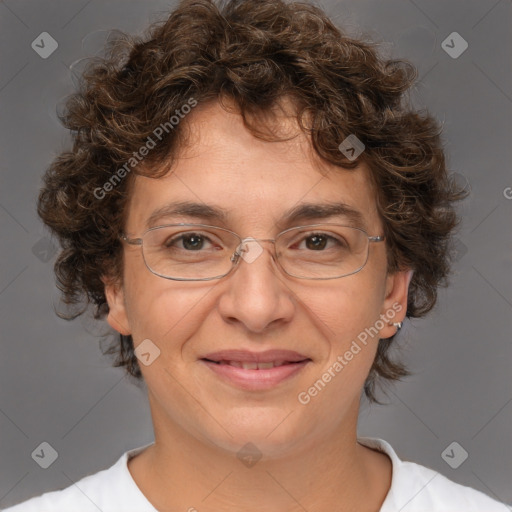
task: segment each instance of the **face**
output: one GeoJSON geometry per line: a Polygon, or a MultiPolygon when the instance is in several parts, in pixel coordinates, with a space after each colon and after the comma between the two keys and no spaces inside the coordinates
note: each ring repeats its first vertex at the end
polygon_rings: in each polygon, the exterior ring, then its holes
{"type": "MultiPolygon", "coordinates": [[[[262,243],[263,252],[253,261],[242,260],[235,270],[223,278],[210,281],[172,281],[152,274],[145,265],[140,246],[124,244],[124,282],[106,285],[110,324],[121,333],[133,336],[135,347],[148,338],[161,352],[149,365],[139,364],[147,385],[156,439],[167,434],[193,436],[198,441],[234,452],[250,441],[269,456],[280,456],[298,444],[304,448],[343,430],[355,433],[360,393],[375,356],[378,339],[393,335],[397,328],[388,324],[404,319],[409,275],[403,272],[387,276],[385,243],[370,243],[368,262],[360,272],[340,279],[322,280],[299,279],[285,275],[273,261],[273,244],[262,243]],[[280,364],[271,369],[234,368],[230,365],[261,356],[280,364]],[[224,350],[237,352],[222,356],[233,360],[231,364],[208,362],[207,357],[224,350]],[[379,333],[362,342],[367,328],[379,333]]],[[[327,222],[362,226],[370,236],[383,234],[367,169],[363,164],[351,171],[322,163],[311,149],[310,143],[290,119],[280,118],[280,128],[296,135],[286,142],[266,142],[256,138],[244,128],[241,117],[213,104],[198,106],[186,119],[192,138],[165,178],[154,179],[138,176],[134,179],[124,232],[131,238],[142,236],[153,213],[175,201],[188,201],[223,209],[226,213],[225,221],[179,215],[156,218],[151,225],[185,222],[219,225],[246,237],[271,239],[288,227],[327,222]],[[302,219],[285,225],[281,222],[285,211],[305,203],[323,204],[342,203],[360,215],[358,220],[346,216],[302,219]]]]}

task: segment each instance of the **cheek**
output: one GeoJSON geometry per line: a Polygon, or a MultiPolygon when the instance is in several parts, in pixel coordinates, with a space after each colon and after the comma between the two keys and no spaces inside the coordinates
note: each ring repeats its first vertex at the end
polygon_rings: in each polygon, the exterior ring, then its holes
{"type": "Polygon", "coordinates": [[[149,338],[157,343],[165,331],[172,327],[175,317],[180,315],[180,309],[184,301],[175,301],[172,305],[169,300],[170,291],[175,283],[152,274],[146,267],[141,255],[132,254],[130,258],[126,258],[124,280],[126,313],[129,319],[133,337],[136,344],[143,339],[149,338]]]}
{"type": "Polygon", "coordinates": [[[180,347],[197,329],[204,319],[208,291],[212,286],[205,287],[204,283],[188,283],[184,284],[177,281],[167,280],[153,274],[146,268],[142,258],[134,258],[125,265],[125,299],[126,313],[129,320],[133,338],[136,346],[143,339],[150,339],[159,347],[164,357],[180,347]]]}
{"type": "Polygon", "coordinates": [[[332,423],[332,415],[341,414],[359,400],[360,393],[374,360],[379,338],[376,326],[380,319],[382,303],[382,284],[374,279],[355,279],[357,273],[352,280],[350,275],[342,286],[338,285],[324,288],[316,293],[309,293],[307,304],[310,311],[310,318],[315,325],[317,332],[322,332],[319,342],[324,344],[316,376],[299,391],[298,399],[300,404],[308,403],[308,413],[313,417],[322,418],[326,425],[332,423]]]}
{"type": "Polygon", "coordinates": [[[308,290],[307,294],[302,294],[304,304],[310,312],[312,318],[318,320],[317,324],[322,327],[323,332],[338,345],[342,346],[354,339],[365,329],[375,324],[381,312],[384,290],[384,280],[369,272],[361,273],[341,279],[329,286],[324,284],[322,288],[308,290]]]}

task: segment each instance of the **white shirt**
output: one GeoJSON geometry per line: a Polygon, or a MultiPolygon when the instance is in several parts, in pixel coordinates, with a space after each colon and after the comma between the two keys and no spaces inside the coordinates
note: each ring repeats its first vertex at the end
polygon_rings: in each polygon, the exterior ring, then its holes
{"type": "MultiPolygon", "coordinates": [[[[511,512],[512,508],[500,503],[478,491],[451,481],[436,471],[412,462],[401,461],[389,443],[380,438],[358,438],[359,443],[387,454],[392,462],[392,483],[379,512],[511,512]]],[[[83,478],[65,489],[46,493],[4,510],[6,512],[158,512],[139,489],[128,469],[128,460],[148,447],[152,443],[126,452],[109,468],[83,478]]]]}

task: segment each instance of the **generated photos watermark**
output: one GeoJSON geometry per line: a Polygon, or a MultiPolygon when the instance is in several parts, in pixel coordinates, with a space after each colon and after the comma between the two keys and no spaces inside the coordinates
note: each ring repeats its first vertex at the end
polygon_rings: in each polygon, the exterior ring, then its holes
{"type": "Polygon", "coordinates": [[[338,355],[336,359],[317,381],[316,381],[306,390],[299,393],[297,397],[300,404],[306,405],[325,388],[328,383],[339,374],[362,349],[361,345],[366,346],[370,337],[372,339],[379,334],[380,330],[390,323],[403,308],[400,303],[394,303],[391,308],[385,314],[381,314],[379,319],[370,327],[366,328],[358,334],[357,339],[353,340],[349,348],[342,355],[338,355]]]}
{"type": "Polygon", "coordinates": [[[105,198],[106,194],[114,189],[138,164],[148,155],[151,150],[155,148],[158,142],[162,141],[163,137],[176,127],[180,122],[198,103],[193,97],[190,97],[184,105],[175,110],[175,114],[170,117],[168,121],[162,123],[154,129],[152,133],[154,138],[151,135],[147,137],[146,141],[137,151],[133,152],[133,156],[121,167],[100,187],[94,188],[94,196],[99,200],[105,198]]]}

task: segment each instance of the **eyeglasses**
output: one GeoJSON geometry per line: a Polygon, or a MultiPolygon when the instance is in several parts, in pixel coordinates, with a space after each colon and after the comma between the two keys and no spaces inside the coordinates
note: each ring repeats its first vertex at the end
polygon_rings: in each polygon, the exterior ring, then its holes
{"type": "Polygon", "coordinates": [[[365,265],[368,259],[370,243],[384,241],[384,236],[369,236],[363,229],[337,224],[316,224],[290,228],[278,234],[275,239],[266,239],[242,238],[237,234],[227,229],[209,225],[180,223],[153,227],[144,232],[141,237],[132,239],[123,234],[119,237],[128,244],[141,246],[145,264],[152,273],[163,278],[180,281],[204,281],[222,278],[232,272],[242,258],[249,263],[253,262],[264,250],[258,242],[272,242],[274,246],[273,258],[287,275],[302,279],[332,279],[344,277],[359,272],[365,265]]]}

